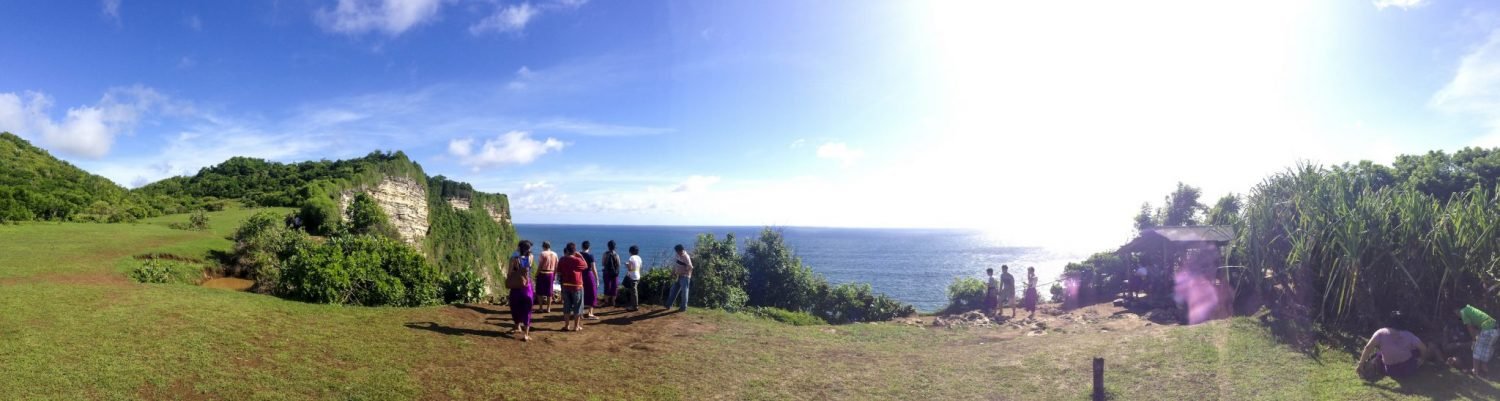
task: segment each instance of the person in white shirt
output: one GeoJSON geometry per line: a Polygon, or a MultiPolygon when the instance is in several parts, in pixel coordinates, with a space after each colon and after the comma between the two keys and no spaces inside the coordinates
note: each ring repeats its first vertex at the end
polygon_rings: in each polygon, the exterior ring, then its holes
{"type": "Polygon", "coordinates": [[[628,250],[630,256],[625,264],[626,270],[622,285],[622,292],[629,294],[623,297],[626,299],[626,310],[633,312],[637,310],[639,304],[638,285],[643,264],[642,259],[639,255],[639,246],[631,245],[628,250]]]}

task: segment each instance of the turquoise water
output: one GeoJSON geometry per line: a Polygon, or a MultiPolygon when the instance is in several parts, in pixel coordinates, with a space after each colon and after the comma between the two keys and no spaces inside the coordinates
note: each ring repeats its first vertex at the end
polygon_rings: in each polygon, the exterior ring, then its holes
{"type": "MultiPolygon", "coordinates": [[[[963,230],[826,228],[780,227],[786,240],[805,264],[834,283],[862,282],[871,284],[873,289],[914,305],[920,311],[929,312],[941,309],[946,303],[946,287],[957,277],[983,278],[986,266],[998,269],[1003,264],[1010,265],[1019,285],[1024,280],[1024,266],[1035,266],[1043,282],[1052,281],[1068,261],[1080,259],[1077,255],[1037,247],[1007,246],[978,231],[963,230]]],[[[559,251],[566,242],[591,241],[595,255],[604,253],[606,241],[615,239],[622,253],[631,245],[638,245],[647,266],[663,265],[675,244],[682,244],[691,249],[697,234],[710,233],[721,239],[725,234],[734,234],[737,243],[743,251],[744,240],[756,237],[761,227],[622,226],[517,224],[517,230],[522,238],[532,240],[539,247],[542,240],[551,241],[559,251]]]]}

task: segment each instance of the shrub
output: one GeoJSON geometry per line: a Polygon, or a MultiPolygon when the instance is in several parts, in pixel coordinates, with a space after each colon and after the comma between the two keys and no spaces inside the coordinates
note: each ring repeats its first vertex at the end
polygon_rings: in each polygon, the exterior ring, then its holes
{"type": "Polygon", "coordinates": [[[811,309],[816,302],[820,285],[825,283],[824,278],[816,274],[800,260],[784,242],[782,234],[769,228],[764,228],[758,238],[747,241],[742,263],[746,267],[748,274],[746,289],[750,305],[771,307],[793,311],[806,311],[811,309]]]}
{"type": "Polygon", "coordinates": [[[196,263],[151,257],[147,259],[136,261],[136,265],[128,273],[129,277],[140,283],[192,283],[202,276],[203,267],[196,263]]]}
{"type": "Polygon", "coordinates": [[[284,295],[313,302],[338,304],[416,306],[435,304],[440,300],[440,277],[436,270],[415,250],[394,239],[367,235],[336,237],[321,245],[309,242],[299,243],[283,266],[281,287],[284,295]]]}
{"type": "Polygon", "coordinates": [[[274,292],[279,285],[283,261],[288,258],[299,244],[310,243],[306,235],[300,232],[287,229],[284,223],[284,217],[274,212],[260,212],[250,217],[229,237],[235,243],[231,255],[232,274],[246,276],[256,281],[258,290],[266,292],[274,292]]]}
{"type": "Polygon", "coordinates": [[[354,234],[362,234],[381,235],[392,238],[399,238],[399,235],[384,211],[372,197],[364,193],[357,193],[349,205],[349,231],[354,234]]]}
{"type": "Polygon", "coordinates": [[[743,308],[748,299],[745,289],[747,271],[738,256],[733,234],[727,234],[724,240],[717,240],[709,233],[698,236],[695,248],[691,252],[694,268],[690,293],[692,306],[714,308],[736,311],[743,308]]]}
{"type": "Polygon", "coordinates": [[[209,227],[209,217],[206,211],[202,210],[197,210],[189,218],[189,228],[195,230],[207,230],[209,227]]]}
{"type": "Polygon", "coordinates": [[[168,266],[159,263],[154,259],[150,259],[140,264],[130,271],[129,276],[134,280],[141,283],[167,283],[171,276],[171,272],[168,266]]]}
{"type": "Polygon", "coordinates": [[[830,323],[837,324],[870,321],[882,321],[913,314],[916,310],[911,306],[900,302],[883,294],[875,294],[869,284],[861,283],[848,283],[830,287],[821,293],[820,298],[812,313],[830,323]]]}
{"type": "Polygon", "coordinates": [[[209,218],[206,212],[202,210],[197,210],[190,215],[188,223],[170,223],[168,226],[175,229],[200,231],[208,229],[209,218]]]}
{"type": "Polygon", "coordinates": [[[674,278],[670,268],[664,267],[655,267],[645,271],[638,285],[641,303],[656,303],[665,306],[667,303],[667,298],[674,282],[674,278]]]}
{"type": "Polygon", "coordinates": [[[955,314],[980,309],[983,305],[983,299],[987,289],[987,285],[984,281],[970,277],[955,279],[948,289],[949,305],[941,312],[949,314],[955,314]]]}
{"type": "Polygon", "coordinates": [[[804,312],[797,312],[771,307],[751,307],[746,310],[749,314],[762,318],[769,319],[796,326],[822,325],[827,323],[823,320],[811,314],[804,312]]]}
{"type": "Polygon", "coordinates": [[[479,301],[484,295],[485,283],[483,278],[471,270],[461,270],[450,273],[443,283],[443,299],[445,303],[467,303],[479,301]]]}

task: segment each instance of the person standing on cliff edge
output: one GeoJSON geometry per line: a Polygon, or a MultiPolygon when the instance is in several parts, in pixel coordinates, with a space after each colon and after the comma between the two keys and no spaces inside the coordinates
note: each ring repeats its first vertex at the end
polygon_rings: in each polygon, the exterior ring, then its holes
{"type": "Polygon", "coordinates": [[[681,244],[675,245],[676,256],[674,270],[674,275],[676,279],[671,291],[671,299],[666,306],[670,310],[678,301],[678,294],[681,293],[681,306],[678,312],[686,312],[688,308],[689,292],[693,267],[690,255],[686,252],[685,247],[681,244]]]}
{"type": "Polygon", "coordinates": [[[536,279],[533,284],[535,289],[533,302],[537,305],[538,309],[536,313],[550,313],[551,303],[551,299],[553,295],[553,284],[555,275],[555,271],[559,259],[557,254],[551,250],[551,246],[549,241],[543,241],[536,275],[536,279]]]}
{"type": "Polygon", "coordinates": [[[583,318],[587,320],[600,320],[594,313],[594,310],[597,305],[599,288],[598,283],[597,265],[594,257],[590,251],[591,248],[590,241],[582,241],[580,255],[586,262],[587,268],[584,272],[584,279],[583,283],[584,295],[584,303],[587,313],[583,318]]]}

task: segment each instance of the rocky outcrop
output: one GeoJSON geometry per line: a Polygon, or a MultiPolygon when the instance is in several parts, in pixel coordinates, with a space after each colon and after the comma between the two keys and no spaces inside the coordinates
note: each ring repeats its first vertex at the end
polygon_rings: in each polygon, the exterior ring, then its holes
{"type": "Polygon", "coordinates": [[[502,226],[506,226],[510,225],[510,218],[506,210],[500,209],[493,205],[488,204],[483,207],[489,215],[497,224],[501,224],[502,226]]]}
{"type": "Polygon", "coordinates": [[[390,219],[390,223],[395,227],[402,241],[415,246],[419,251],[423,248],[419,244],[425,239],[429,229],[427,192],[422,183],[407,177],[387,177],[372,187],[363,187],[344,191],[340,198],[340,209],[347,219],[348,208],[357,192],[364,192],[374,199],[390,219]]]}
{"type": "Polygon", "coordinates": [[[458,210],[470,210],[470,200],[466,198],[447,198],[446,200],[449,205],[458,210]]]}

